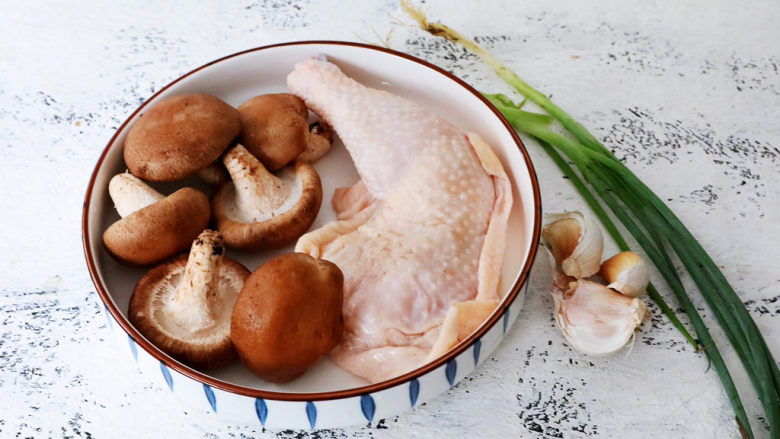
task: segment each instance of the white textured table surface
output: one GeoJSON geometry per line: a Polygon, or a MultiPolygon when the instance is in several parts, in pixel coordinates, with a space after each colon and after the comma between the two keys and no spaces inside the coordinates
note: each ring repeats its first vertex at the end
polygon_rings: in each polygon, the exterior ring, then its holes
{"type": "MultiPolygon", "coordinates": [[[[282,0],[227,2],[81,2],[5,2],[0,23],[0,256],[0,437],[474,437],[705,437],[709,439],[739,437],[730,406],[704,356],[692,351],[653,305],[653,325],[644,327],[632,349],[608,360],[583,357],[570,349],[551,321],[552,304],[543,284],[533,284],[521,316],[489,361],[447,393],[417,409],[365,428],[325,431],[262,431],[258,425],[231,425],[210,412],[186,412],[169,393],[136,371],[123,348],[106,342],[105,319],[85,267],[80,240],[81,205],[89,173],[115,128],[147,97],[180,74],[226,54],[274,42],[305,39],[376,40],[390,31],[391,16],[403,16],[395,1],[326,2],[282,0]]],[[[671,205],[712,254],[747,305],[776,355],[780,355],[780,279],[776,263],[780,258],[780,31],[778,2],[690,1],[685,6],[659,1],[612,1],[594,5],[570,0],[561,2],[447,2],[428,2],[430,15],[477,39],[590,128],[671,205]]],[[[411,28],[396,25],[391,47],[432,61],[485,91],[507,91],[506,87],[472,55],[411,28]]],[[[535,143],[527,145],[537,168],[546,212],[583,208],[583,202],[535,143]]],[[[736,376],[759,437],[767,436],[755,396],[741,370],[736,376]]],[[[733,349],[723,349],[729,365],[737,365],[733,349]]],[[[716,326],[702,303],[705,320],[716,326]]]]}

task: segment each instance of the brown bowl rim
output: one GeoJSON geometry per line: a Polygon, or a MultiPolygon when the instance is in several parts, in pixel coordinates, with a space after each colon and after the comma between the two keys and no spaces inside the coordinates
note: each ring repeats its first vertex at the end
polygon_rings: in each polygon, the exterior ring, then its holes
{"type": "Polygon", "coordinates": [[[529,155],[522,141],[503,115],[478,91],[451,73],[433,64],[408,54],[387,48],[354,42],[331,40],[303,40],[266,45],[237,52],[212,61],[192,70],[169,83],[149,97],[119,126],[99,157],[89,181],[84,199],[82,217],[82,241],[88,270],[99,297],[113,318],[133,340],[151,355],[171,369],[191,379],[221,390],[248,397],[282,401],[317,401],[349,398],[380,391],[403,384],[427,374],[442,366],[468,349],[474,342],[482,337],[496,324],[516,298],[521,288],[526,282],[537,253],[541,227],[541,196],[536,172],[529,155]],[[278,47],[317,44],[322,45],[341,45],[379,51],[415,62],[438,72],[459,84],[478,98],[499,118],[514,140],[523,157],[530,176],[534,198],[534,222],[531,246],[528,256],[517,280],[498,308],[481,327],[443,356],[408,373],[382,382],[344,390],[312,393],[294,393],[260,390],[229,383],[201,373],[173,359],[146,340],[127,320],[118,309],[100,279],[91,248],[88,230],[89,216],[89,207],[96,177],[109,150],[125,127],[148,103],[170,87],[187,77],[207,67],[229,59],[249,53],[278,47]]]}

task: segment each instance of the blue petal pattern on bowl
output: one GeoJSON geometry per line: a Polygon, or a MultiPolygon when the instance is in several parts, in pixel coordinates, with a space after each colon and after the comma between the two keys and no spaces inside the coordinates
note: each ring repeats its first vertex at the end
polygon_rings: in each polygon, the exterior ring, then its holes
{"type": "Polygon", "coordinates": [[[306,404],[306,412],[308,420],[309,420],[310,428],[313,429],[315,428],[317,416],[317,411],[315,406],[313,402],[309,401],[306,404]]]}
{"type": "Polygon", "coordinates": [[[361,409],[363,414],[368,421],[372,422],[375,412],[376,407],[374,399],[368,394],[363,394],[360,399],[361,409]]]}
{"type": "Polygon", "coordinates": [[[210,405],[212,409],[216,414],[217,411],[217,407],[215,395],[211,387],[207,384],[203,384],[203,386],[204,392],[210,405]]]}
{"type": "Polygon", "coordinates": [[[266,402],[261,398],[256,398],[255,403],[255,409],[257,416],[263,427],[264,427],[267,419],[268,414],[268,410],[266,402]]]}
{"type": "Polygon", "coordinates": [[[508,307],[504,310],[503,317],[503,334],[507,334],[506,333],[508,327],[509,317],[509,307],[508,307]]]}
{"type": "Polygon", "coordinates": [[[166,366],[161,360],[160,365],[161,372],[170,390],[173,391],[173,380],[169,370],[167,366],[166,366]]]}
{"type": "Polygon", "coordinates": [[[474,365],[476,368],[477,364],[478,366],[481,347],[481,340],[477,339],[479,340],[476,340],[473,346],[473,355],[474,365]]]}
{"type": "Polygon", "coordinates": [[[450,386],[454,385],[457,368],[457,362],[454,358],[446,363],[445,371],[445,375],[450,386]]]}
{"type": "Polygon", "coordinates": [[[138,354],[136,344],[132,337],[128,333],[128,341],[130,348],[132,354],[136,362],[138,361],[138,354]]]}
{"type": "Polygon", "coordinates": [[[409,388],[409,395],[411,404],[411,408],[415,406],[419,395],[420,386],[417,378],[415,378],[410,381],[409,388]]]}

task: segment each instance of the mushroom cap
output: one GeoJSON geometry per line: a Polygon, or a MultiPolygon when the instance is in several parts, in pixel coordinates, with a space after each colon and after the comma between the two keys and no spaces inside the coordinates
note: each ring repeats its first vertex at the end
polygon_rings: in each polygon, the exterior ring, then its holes
{"type": "Polygon", "coordinates": [[[129,304],[128,317],[130,321],[149,341],[171,357],[188,365],[199,368],[212,368],[226,365],[236,357],[230,334],[230,321],[234,304],[243,285],[250,273],[248,269],[237,261],[224,257],[220,260],[218,292],[212,306],[215,318],[213,326],[194,331],[180,326],[170,317],[164,307],[164,303],[172,298],[184,274],[189,256],[184,254],[157,266],[148,272],[136,285],[129,304]]]}
{"type": "Polygon", "coordinates": [[[302,253],[290,253],[272,259],[253,272],[246,281],[234,308],[231,323],[232,339],[240,358],[251,372],[268,381],[285,382],[300,376],[340,341],[343,325],[342,311],[343,297],[343,274],[335,264],[325,260],[319,260],[302,253]]]}
{"type": "Polygon", "coordinates": [[[246,250],[260,250],[280,247],[295,240],[308,230],[317,216],[322,200],[322,188],[319,176],[312,166],[302,162],[296,162],[292,170],[300,186],[300,196],[293,206],[282,213],[259,222],[253,222],[245,218],[241,218],[236,214],[234,206],[235,194],[235,187],[233,182],[229,182],[220,187],[213,195],[211,199],[212,214],[218,229],[229,246],[246,250]]]}
{"type": "Polygon", "coordinates": [[[307,122],[308,110],[302,99],[289,93],[259,95],[251,98],[238,107],[241,121],[241,132],[239,141],[270,170],[278,170],[291,162],[306,149],[309,126],[307,122]]]}
{"type": "Polygon", "coordinates": [[[241,129],[239,114],[236,109],[214,96],[203,94],[187,94],[164,99],[155,104],[138,119],[130,129],[124,143],[124,159],[131,172],[140,178],[151,181],[169,181],[181,179],[213,163],[238,135],[241,129]]]}
{"type": "Polygon", "coordinates": [[[111,225],[103,234],[103,240],[106,250],[118,261],[133,265],[148,265],[156,263],[187,249],[202,230],[207,227],[210,214],[208,198],[201,192],[191,188],[182,188],[160,201],[134,212],[111,225]]]}

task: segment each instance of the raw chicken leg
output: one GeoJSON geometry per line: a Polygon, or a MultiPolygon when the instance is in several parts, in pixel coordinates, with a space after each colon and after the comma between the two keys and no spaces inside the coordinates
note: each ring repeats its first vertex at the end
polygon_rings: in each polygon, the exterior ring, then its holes
{"type": "Polygon", "coordinates": [[[343,340],[331,353],[331,357],[345,369],[374,383],[404,374],[440,356],[477,328],[499,304],[498,283],[501,271],[507,220],[512,201],[510,182],[490,147],[475,135],[464,136],[456,127],[416,104],[389,93],[364,86],[344,75],[336,65],[316,58],[299,63],[288,77],[288,88],[331,125],[344,142],[362,179],[350,188],[337,189],[332,202],[339,219],[301,237],[295,250],[336,263],[345,275],[343,340]]]}

